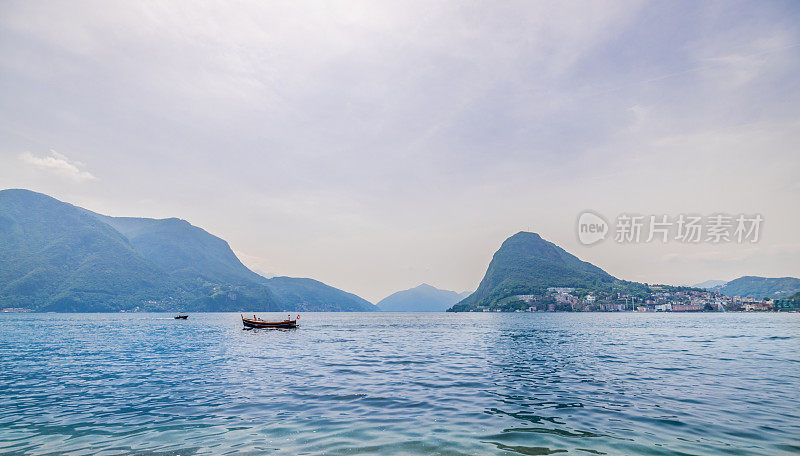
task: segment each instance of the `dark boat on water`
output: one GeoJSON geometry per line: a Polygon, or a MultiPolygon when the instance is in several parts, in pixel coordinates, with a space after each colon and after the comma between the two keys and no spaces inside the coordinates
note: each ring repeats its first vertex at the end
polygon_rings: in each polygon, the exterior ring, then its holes
{"type": "Polygon", "coordinates": [[[188,317],[188,315],[184,314],[180,314],[176,316],[175,315],[174,319],[179,319],[186,320],[188,317]]]}
{"type": "Polygon", "coordinates": [[[242,322],[245,328],[254,329],[288,329],[297,328],[297,318],[293,320],[288,319],[283,321],[275,322],[270,322],[262,320],[254,316],[253,318],[246,318],[240,315],[242,319],[242,322]]]}

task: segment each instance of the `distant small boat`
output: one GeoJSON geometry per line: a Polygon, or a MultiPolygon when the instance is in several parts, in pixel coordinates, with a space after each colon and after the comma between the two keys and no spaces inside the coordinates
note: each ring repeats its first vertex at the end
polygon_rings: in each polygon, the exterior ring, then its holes
{"type": "Polygon", "coordinates": [[[262,320],[254,316],[253,318],[246,318],[240,315],[242,319],[242,322],[245,328],[272,329],[286,329],[297,328],[297,318],[293,320],[288,319],[283,321],[275,322],[270,322],[262,320]]]}
{"type": "Polygon", "coordinates": [[[179,319],[186,320],[188,317],[188,315],[184,314],[180,314],[176,316],[175,315],[174,319],[179,319]]]}

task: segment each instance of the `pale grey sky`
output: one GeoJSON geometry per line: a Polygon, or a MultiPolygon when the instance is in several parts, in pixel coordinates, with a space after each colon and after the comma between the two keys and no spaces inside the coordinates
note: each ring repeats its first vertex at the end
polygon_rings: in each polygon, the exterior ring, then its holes
{"type": "Polygon", "coordinates": [[[109,2],[7,1],[0,3],[0,188],[28,188],[109,215],[183,218],[227,240],[246,264],[260,271],[315,278],[373,300],[423,282],[458,291],[475,289],[498,245],[517,230],[534,231],[616,276],[631,280],[681,284],[749,275],[800,276],[800,43],[800,6],[795,2],[212,2],[109,2]],[[575,236],[576,217],[587,208],[602,214],[761,213],[765,220],[758,244],[580,245],[575,236]]]}

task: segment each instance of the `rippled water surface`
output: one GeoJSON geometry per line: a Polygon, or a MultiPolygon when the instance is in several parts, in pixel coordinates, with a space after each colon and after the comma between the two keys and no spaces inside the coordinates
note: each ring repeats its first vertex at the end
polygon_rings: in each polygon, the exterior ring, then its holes
{"type": "Polygon", "coordinates": [[[160,314],[110,314],[90,315],[0,314],[0,453],[149,454],[649,454],[738,454],[771,455],[800,453],[800,314],[318,314],[305,313],[297,331],[243,331],[237,314],[194,314],[185,322],[160,314]]]}

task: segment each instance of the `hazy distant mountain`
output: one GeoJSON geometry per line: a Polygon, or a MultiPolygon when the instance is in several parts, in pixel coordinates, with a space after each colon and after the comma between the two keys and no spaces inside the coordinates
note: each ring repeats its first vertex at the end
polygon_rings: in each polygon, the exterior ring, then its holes
{"type": "Polygon", "coordinates": [[[736,296],[749,297],[758,299],[765,298],[782,298],[790,296],[800,291],[800,279],[791,277],[775,278],[770,278],[750,276],[745,276],[729,282],[716,290],[725,295],[730,296],[736,296]]]}
{"type": "Polygon", "coordinates": [[[266,281],[266,285],[275,293],[281,303],[287,306],[287,309],[312,311],[324,308],[327,311],[374,311],[378,310],[376,306],[362,298],[350,293],[335,288],[318,281],[306,278],[274,277],[266,281]]]}
{"type": "Polygon", "coordinates": [[[499,250],[495,253],[484,277],[476,291],[451,308],[452,311],[465,311],[496,307],[516,295],[545,293],[547,287],[567,287],[610,290],[615,287],[624,287],[628,289],[646,289],[646,285],[623,281],[617,279],[601,269],[570,254],[556,245],[543,239],[537,233],[519,232],[504,241],[499,250]]]}
{"type": "Polygon", "coordinates": [[[358,297],[310,279],[267,279],[251,271],[242,264],[225,241],[180,219],[152,219],[103,216],[41,194],[25,190],[2,190],[0,194],[0,307],[24,307],[38,310],[81,311],[154,310],[219,311],[253,310],[258,311],[297,310],[335,311],[340,310],[377,310],[373,305],[358,297]]]}
{"type": "Polygon", "coordinates": [[[691,286],[695,288],[708,289],[714,289],[725,285],[728,281],[716,280],[708,280],[691,286]]]}
{"type": "Polygon", "coordinates": [[[422,284],[414,288],[397,292],[383,299],[377,303],[377,307],[383,311],[396,312],[441,312],[445,311],[450,307],[465,297],[462,293],[458,293],[451,291],[438,289],[428,284],[422,284]]]}

